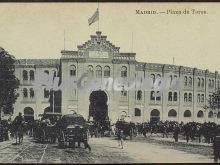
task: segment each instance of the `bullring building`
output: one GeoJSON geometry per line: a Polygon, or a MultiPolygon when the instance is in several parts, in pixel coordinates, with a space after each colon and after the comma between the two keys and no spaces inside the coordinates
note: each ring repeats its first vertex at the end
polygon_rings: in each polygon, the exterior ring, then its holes
{"type": "Polygon", "coordinates": [[[168,120],[188,122],[190,121],[203,122],[213,121],[220,122],[220,114],[205,108],[208,104],[208,99],[211,95],[220,86],[220,76],[218,72],[212,73],[207,70],[203,70],[195,68],[180,66],[153,63],[137,62],[135,53],[128,53],[120,52],[120,48],[108,41],[106,36],[97,31],[95,35],[91,35],[89,40],[81,45],[77,46],[77,50],[61,50],[61,59],[17,59],[15,65],[15,72],[16,76],[20,81],[20,86],[18,90],[19,96],[14,106],[14,117],[20,112],[27,118],[32,118],[37,119],[42,113],[61,114],[65,114],[72,113],[73,110],[81,114],[87,119],[91,118],[96,119],[98,118],[103,120],[108,118],[114,123],[122,115],[126,115],[130,117],[133,122],[144,122],[152,120],[168,120]],[[144,79],[146,77],[150,77],[153,82],[159,77],[163,77],[169,74],[170,72],[174,73],[169,77],[171,82],[175,78],[181,78],[183,87],[175,90],[169,90],[169,88],[163,91],[161,96],[155,96],[152,91],[136,90],[124,90],[120,91],[110,90],[80,90],[76,88],[68,88],[68,84],[72,78],[80,78],[84,73],[88,73],[94,77],[102,79],[111,77],[114,81],[118,76],[124,79],[140,77],[144,79]],[[52,81],[59,79],[59,83],[67,87],[54,92],[44,84],[36,86],[36,78],[44,74],[52,75],[52,81]]]}

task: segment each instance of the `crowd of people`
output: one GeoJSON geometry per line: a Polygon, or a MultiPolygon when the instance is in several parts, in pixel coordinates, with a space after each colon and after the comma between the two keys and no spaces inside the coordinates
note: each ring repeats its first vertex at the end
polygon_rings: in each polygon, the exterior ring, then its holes
{"type": "MultiPolygon", "coordinates": [[[[145,137],[150,136],[153,134],[161,134],[163,138],[173,137],[175,142],[178,142],[179,138],[185,139],[188,143],[191,139],[191,141],[195,141],[207,143],[213,143],[213,145],[220,143],[220,142],[216,141],[216,137],[220,137],[220,126],[213,122],[198,123],[198,122],[179,123],[175,121],[160,121],[156,122],[152,122],[136,123],[137,124],[131,123],[131,127],[127,127],[126,129],[131,129],[128,132],[131,130],[131,136],[143,136],[145,137]]],[[[8,120],[0,120],[0,142],[5,141],[10,139],[10,136],[13,136],[17,138],[16,130],[19,130],[19,128],[23,128],[20,131],[22,135],[19,138],[19,144],[21,139],[21,143],[23,139],[23,133],[34,137],[38,134],[39,128],[39,124],[45,124],[45,127],[49,126],[53,126],[60,121],[60,116],[53,116],[52,118],[44,117],[39,120],[25,121],[21,113],[12,121],[8,120]]],[[[119,145],[123,148],[123,140],[126,135],[126,130],[116,130],[113,124],[108,131],[111,132],[109,135],[117,136],[119,141],[119,145]]],[[[92,137],[94,134],[94,130],[101,130],[102,137],[104,134],[104,130],[96,128],[93,128],[93,131],[89,130],[92,137]]],[[[97,125],[92,125],[94,127],[97,125]]],[[[219,151],[220,153],[220,148],[219,151]]]]}
{"type": "MultiPolygon", "coordinates": [[[[192,141],[193,141],[197,139],[200,144],[204,138],[203,142],[208,143],[213,143],[214,139],[214,137],[220,135],[220,126],[213,122],[198,123],[196,122],[189,122],[184,124],[183,122],[179,123],[175,121],[161,121],[157,122],[149,122],[132,124],[136,126],[134,127],[133,128],[133,136],[142,135],[146,137],[148,133],[149,135],[156,134],[162,134],[163,137],[170,137],[171,134],[175,141],[176,142],[178,142],[179,137],[186,137],[184,138],[188,143],[190,139],[192,141]]],[[[23,131],[29,135],[34,137],[34,132],[36,129],[36,125],[41,122],[41,123],[45,123],[47,125],[53,125],[57,123],[59,121],[60,117],[53,117],[52,119],[46,118],[42,118],[41,120],[35,121],[27,121],[26,123],[20,113],[15,119],[14,121],[4,120],[0,120],[0,142],[2,141],[9,140],[9,137],[12,132],[14,126],[18,126],[23,124],[23,131]]],[[[110,128],[111,132],[115,132],[113,128],[110,128]]],[[[110,135],[116,135],[115,133],[111,133],[110,135]]],[[[91,131],[91,135],[95,134],[91,131]]]]}
{"type": "Polygon", "coordinates": [[[204,142],[207,143],[213,143],[214,137],[218,135],[220,135],[220,126],[213,122],[197,123],[199,122],[189,122],[184,124],[183,122],[179,123],[175,121],[161,121],[157,122],[149,122],[136,124],[137,132],[139,134],[143,134],[146,138],[146,134],[149,133],[150,135],[155,134],[161,133],[164,137],[168,137],[168,135],[172,135],[177,143],[180,136],[185,137],[186,142],[189,142],[189,140],[194,141],[197,139],[200,144],[202,138],[204,138],[204,142]]]}

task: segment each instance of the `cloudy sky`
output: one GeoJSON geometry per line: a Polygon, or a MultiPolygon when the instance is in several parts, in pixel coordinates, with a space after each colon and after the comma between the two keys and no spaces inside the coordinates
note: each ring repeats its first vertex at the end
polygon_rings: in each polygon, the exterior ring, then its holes
{"type": "MultiPolygon", "coordinates": [[[[136,60],[143,62],[172,64],[175,57],[175,64],[203,69],[208,69],[211,71],[220,71],[220,4],[208,3],[111,3],[100,3],[100,19],[99,23],[102,34],[107,35],[107,39],[120,48],[120,52],[131,52],[132,34],[133,31],[133,51],[136,52],[136,60]],[[140,15],[136,14],[136,10],[154,10],[158,12],[169,10],[190,10],[193,9],[204,11],[205,10],[208,14],[182,14],[151,14],[140,15]]],[[[0,45],[17,58],[60,58],[60,52],[64,47],[64,28],[66,33],[66,50],[77,50],[77,46],[88,40],[91,34],[95,34],[97,30],[97,22],[88,27],[88,19],[95,11],[98,3],[6,3],[0,3],[0,45]]]]}

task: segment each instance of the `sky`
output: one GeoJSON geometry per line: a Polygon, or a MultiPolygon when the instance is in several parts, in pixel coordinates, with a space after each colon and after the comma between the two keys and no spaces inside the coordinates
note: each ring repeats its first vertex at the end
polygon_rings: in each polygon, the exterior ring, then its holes
{"type": "MultiPolygon", "coordinates": [[[[174,59],[174,64],[183,66],[194,67],[201,69],[207,69],[213,72],[216,70],[220,72],[220,3],[100,3],[99,6],[100,15],[99,20],[99,29],[103,35],[107,35],[107,39],[115,45],[120,47],[120,52],[130,52],[133,50],[136,54],[136,60],[140,62],[155,63],[172,64],[174,59]],[[173,10],[183,11],[194,9],[203,11],[205,10],[207,14],[173,14],[136,14],[136,10],[154,10],[158,12],[162,11],[173,10]],[[132,32],[133,34],[133,45],[132,42],[132,32]]],[[[65,30],[65,46],[66,50],[77,50],[77,45],[80,45],[90,39],[90,35],[94,34],[98,29],[98,22],[88,26],[88,18],[90,18],[98,7],[98,3],[0,3],[0,46],[2,47],[17,58],[61,58],[61,52],[64,48],[64,28],[65,30]]]]}

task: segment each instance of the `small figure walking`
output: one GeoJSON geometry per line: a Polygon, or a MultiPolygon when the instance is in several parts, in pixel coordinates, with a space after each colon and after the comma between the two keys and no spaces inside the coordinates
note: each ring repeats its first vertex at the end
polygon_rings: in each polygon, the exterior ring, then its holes
{"type": "Polygon", "coordinates": [[[178,142],[178,137],[179,135],[180,129],[177,123],[175,126],[174,133],[173,138],[174,136],[175,142],[178,142]]]}
{"type": "Polygon", "coordinates": [[[118,132],[118,136],[117,134],[118,138],[118,142],[120,148],[120,145],[123,150],[123,143],[124,133],[122,129],[119,129],[118,132]]]}
{"type": "Polygon", "coordinates": [[[213,144],[214,156],[214,163],[218,163],[218,161],[220,158],[220,136],[215,136],[213,144]]]}

